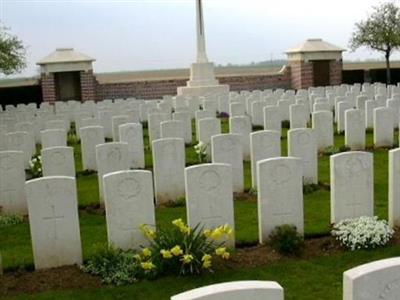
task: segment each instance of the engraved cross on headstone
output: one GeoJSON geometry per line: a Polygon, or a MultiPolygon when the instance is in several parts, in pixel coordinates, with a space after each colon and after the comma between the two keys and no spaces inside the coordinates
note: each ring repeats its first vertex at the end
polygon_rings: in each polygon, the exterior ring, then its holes
{"type": "Polygon", "coordinates": [[[55,210],[55,206],[53,205],[51,205],[52,214],[51,215],[47,217],[42,217],[43,221],[47,221],[51,222],[54,230],[53,232],[54,234],[53,239],[56,240],[57,240],[57,222],[61,221],[65,218],[64,217],[63,215],[57,215],[55,210]]]}

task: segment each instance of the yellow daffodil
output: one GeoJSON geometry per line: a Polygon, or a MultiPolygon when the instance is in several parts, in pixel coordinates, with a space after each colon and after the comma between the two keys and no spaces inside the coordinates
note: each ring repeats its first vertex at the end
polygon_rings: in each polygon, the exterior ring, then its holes
{"type": "Polygon", "coordinates": [[[226,260],[228,260],[230,257],[230,253],[228,252],[224,252],[221,257],[226,260]]]}
{"type": "Polygon", "coordinates": [[[203,261],[211,260],[212,258],[212,256],[208,254],[204,254],[202,258],[202,262],[203,261]]]}
{"type": "Polygon", "coordinates": [[[172,251],[162,249],[160,252],[163,257],[163,258],[168,259],[172,258],[173,256],[171,252],[172,251]]]}
{"type": "Polygon", "coordinates": [[[170,252],[175,256],[178,256],[183,254],[183,250],[181,249],[179,245],[174,246],[171,250],[170,248],[170,252]]]}
{"type": "Polygon", "coordinates": [[[202,263],[202,268],[207,269],[209,269],[212,265],[212,264],[211,260],[207,260],[202,263]]]}
{"type": "Polygon", "coordinates": [[[137,255],[134,255],[134,257],[137,261],[141,261],[141,256],[139,254],[135,254],[137,255]]]}
{"type": "Polygon", "coordinates": [[[219,247],[221,248],[217,248],[215,251],[216,255],[221,256],[222,256],[222,254],[226,252],[226,248],[224,247],[219,247]]]}
{"type": "Polygon", "coordinates": [[[172,224],[178,227],[179,228],[183,226],[185,226],[185,225],[181,218],[180,219],[176,219],[172,221],[172,224]]]}
{"type": "Polygon", "coordinates": [[[208,254],[204,254],[202,258],[202,268],[207,269],[211,267],[212,263],[212,256],[208,254]]]}
{"type": "Polygon", "coordinates": [[[191,230],[188,226],[186,226],[181,228],[180,227],[181,232],[185,234],[190,234],[191,230]]]}
{"type": "Polygon", "coordinates": [[[146,261],[148,262],[143,262],[141,263],[141,267],[145,270],[151,270],[155,268],[155,265],[150,261],[146,261]]]}
{"type": "Polygon", "coordinates": [[[145,247],[142,251],[143,256],[146,257],[150,257],[152,253],[150,249],[146,248],[145,247]]]}
{"type": "Polygon", "coordinates": [[[185,234],[189,234],[190,232],[190,228],[181,220],[183,219],[177,219],[173,221],[172,220],[172,224],[178,227],[181,232],[185,234]]]}
{"type": "Polygon", "coordinates": [[[143,224],[142,225],[141,223],[140,228],[142,232],[148,239],[153,239],[151,240],[155,239],[156,235],[156,231],[143,224]]]}
{"type": "Polygon", "coordinates": [[[209,229],[205,229],[203,232],[204,236],[208,238],[211,236],[212,231],[209,229]]]}
{"type": "Polygon", "coordinates": [[[225,247],[220,247],[215,250],[215,252],[217,256],[221,256],[224,259],[228,259],[230,258],[230,254],[231,253],[227,252],[225,247]]]}
{"type": "Polygon", "coordinates": [[[188,264],[193,260],[193,256],[189,254],[185,254],[182,259],[181,259],[184,264],[188,264]]]}
{"type": "Polygon", "coordinates": [[[231,236],[233,235],[233,229],[227,224],[226,223],[223,227],[223,230],[226,235],[231,236]]]}
{"type": "Polygon", "coordinates": [[[223,235],[224,233],[222,229],[223,228],[218,227],[214,229],[211,234],[210,237],[215,240],[219,240],[223,235]]]}

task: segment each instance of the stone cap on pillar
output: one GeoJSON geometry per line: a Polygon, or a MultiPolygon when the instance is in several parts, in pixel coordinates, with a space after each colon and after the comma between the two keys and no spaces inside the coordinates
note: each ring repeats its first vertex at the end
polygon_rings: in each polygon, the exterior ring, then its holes
{"type": "Polygon", "coordinates": [[[342,60],[342,52],[346,51],[346,49],[336,46],[321,39],[307,39],[306,41],[295,47],[284,52],[287,54],[289,61],[300,61],[321,60],[334,60],[338,61],[342,60]]]}
{"type": "Polygon", "coordinates": [[[72,48],[58,48],[53,52],[51,53],[36,63],[41,67],[41,73],[52,73],[59,72],[82,71],[88,71],[93,69],[92,64],[95,59],[88,56],[77,51],[72,48]]]}

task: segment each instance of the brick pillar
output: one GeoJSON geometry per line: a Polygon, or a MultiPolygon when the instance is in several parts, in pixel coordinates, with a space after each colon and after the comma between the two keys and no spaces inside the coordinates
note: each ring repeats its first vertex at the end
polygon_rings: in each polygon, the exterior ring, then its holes
{"type": "Polygon", "coordinates": [[[41,84],[42,92],[43,102],[48,102],[52,104],[56,101],[56,93],[55,78],[54,73],[50,73],[48,74],[41,74],[41,84]]]}
{"type": "Polygon", "coordinates": [[[299,61],[292,61],[294,62],[290,62],[290,70],[291,70],[290,74],[291,80],[291,88],[294,89],[301,89],[301,71],[300,73],[301,67],[301,62],[299,61]]]}
{"type": "Polygon", "coordinates": [[[82,102],[89,101],[89,100],[96,101],[96,80],[91,69],[88,71],[80,71],[81,91],[81,98],[82,102]]]}
{"type": "Polygon", "coordinates": [[[330,61],[330,85],[340,85],[342,82],[342,75],[343,65],[342,61],[338,61],[332,60],[334,61],[330,61]]]}
{"type": "Polygon", "coordinates": [[[298,61],[291,61],[290,64],[291,87],[293,89],[306,89],[312,86],[313,84],[313,66],[312,62],[298,61]]]}

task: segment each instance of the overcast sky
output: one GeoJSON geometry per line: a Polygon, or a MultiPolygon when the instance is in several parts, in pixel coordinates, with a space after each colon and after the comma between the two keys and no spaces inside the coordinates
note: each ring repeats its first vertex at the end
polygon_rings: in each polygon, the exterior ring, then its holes
{"type": "MultiPolygon", "coordinates": [[[[24,0],[0,0],[0,20],[28,46],[28,66],[20,76],[29,76],[37,73],[36,62],[59,47],[72,47],[95,58],[95,72],[176,68],[188,67],[195,58],[195,0],[24,0]]],[[[356,22],[366,17],[372,6],[382,2],[378,0],[301,0],[203,0],[208,54],[209,59],[217,64],[241,64],[286,57],[283,52],[309,38],[320,38],[342,47],[347,47],[349,38],[356,22]]],[[[353,53],[349,52],[344,54],[344,59],[378,58],[382,55],[366,50],[360,50],[353,53]]]]}

